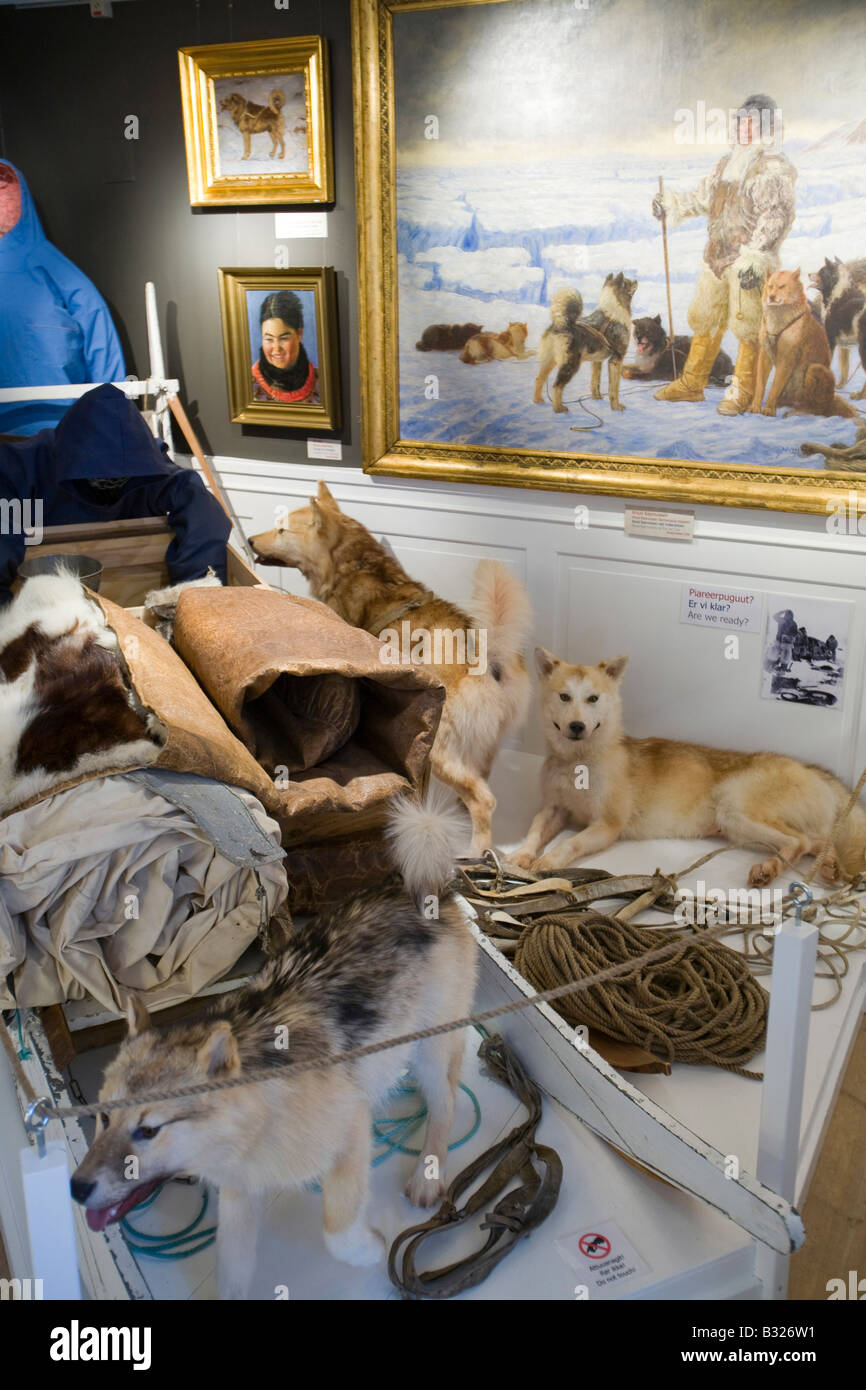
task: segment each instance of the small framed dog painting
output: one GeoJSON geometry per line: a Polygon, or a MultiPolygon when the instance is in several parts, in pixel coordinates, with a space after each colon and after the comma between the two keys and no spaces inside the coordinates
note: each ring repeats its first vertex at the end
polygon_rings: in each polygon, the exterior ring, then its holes
{"type": "Polygon", "coordinates": [[[178,51],[191,204],[195,206],[257,204],[324,203],[333,201],[332,144],[327,45],[322,37],[314,36],[266,41],[192,47],[178,51]]]}
{"type": "Polygon", "coordinates": [[[797,44],[822,82],[804,86],[791,62],[789,2],[759,7],[749,0],[443,0],[352,0],[364,465],[368,472],[825,514],[834,523],[854,492],[866,513],[866,127],[861,75],[866,54],[866,13],[861,0],[828,0],[796,14],[797,44]]]}
{"type": "Polygon", "coordinates": [[[222,267],[218,272],[230,417],[233,422],[336,431],[340,426],[340,394],[335,275],[333,267],[278,270],[222,267]]]}

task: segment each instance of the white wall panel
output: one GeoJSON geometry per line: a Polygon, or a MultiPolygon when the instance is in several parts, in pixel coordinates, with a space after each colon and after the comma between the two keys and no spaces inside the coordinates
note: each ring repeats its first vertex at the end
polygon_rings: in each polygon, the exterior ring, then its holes
{"type": "MultiPolygon", "coordinates": [[[[569,660],[592,662],[625,650],[631,659],[624,686],[627,729],[636,736],[654,734],[731,747],[774,749],[823,764],[851,782],[866,761],[866,723],[862,716],[866,629],[866,536],[830,534],[824,518],[720,508],[696,508],[695,540],[684,542],[631,537],[624,533],[622,500],[520,489],[446,486],[426,480],[378,479],[327,464],[284,465],[218,457],[216,463],[250,532],[272,527],[277,506],[302,506],[323,477],[345,510],[390,544],[411,575],[454,601],[466,603],[475,563],[485,555],[502,559],[527,584],[536,617],[530,642],[543,644],[569,660]],[[740,659],[725,660],[723,632],[680,624],[680,586],[694,577],[707,584],[757,590],[768,596],[763,611],[775,612],[783,598],[831,599],[852,604],[846,677],[841,709],[825,709],[760,698],[763,634],[740,633],[740,659]],[[589,527],[575,528],[575,506],[589,507],[589,527]]],[[[294,593],[308,592],[297,571],[261,568],[262,577],[294,593]]],[[[523,753],[538,753],[543,746],[534,706],[526,731],[514,744],[523,753]]]]}

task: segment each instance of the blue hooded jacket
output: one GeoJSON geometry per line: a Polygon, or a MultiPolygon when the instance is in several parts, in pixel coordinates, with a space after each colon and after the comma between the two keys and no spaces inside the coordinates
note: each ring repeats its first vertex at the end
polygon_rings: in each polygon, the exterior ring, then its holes
{"type": "MultiPolygon", "coordinates": [[[[121,345],[106,304],[90,280],[45,237],[25,180],[10,161],[0,161],[16,173],[20,187],[21,209],[19,220],[0,240],[0,387],[121,381],[126,374],[121,345]]],[[[58,423],[70,401],[59,400],[0,403],[0,434],[29,435],[58,423]]]]}
{"type": "Polygon", "coordinates": [[[0,446],[0,606],[11,598],[10,588],[28,546],[40,540],[39,527],[164,515],[175,534],[165,555],[172,584],[203,577],[210,565],[224,584],[226,580],[226,543],[232,527],[221,506],[194,471],[171,462],[165,444],[155,439],[135,405],[117,388],[107,383],[85,394],[67,410],[56,430],[46,429],[31,438],[0,446]],[[118,480],[107,492],[92,487],[93,480],[118,480]],[[17,515],[21,519],[16,527],[8,523],[17,515]]]}

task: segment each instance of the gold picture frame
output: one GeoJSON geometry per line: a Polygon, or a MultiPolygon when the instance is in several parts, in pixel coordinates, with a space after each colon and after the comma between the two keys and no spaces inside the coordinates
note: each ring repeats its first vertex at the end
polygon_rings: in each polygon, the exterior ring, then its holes
{"type": "MultiPolygon", "coordinates": [[[[370,474],[424,477],[446,482],[466,482],[606,494],[623,497],[825,514],[836,512],[856,494],[866,509],[866,473],[799,466],[790,467],[746,462],[711,462],[628,453],[596,455],[577,446],[575,452],[420,439],[401,434],[401,366],[398,316],[400,312],[398,198],[398,131],[400,114],[395,77],[394,23],[414,23],[428,11],[440,11],[436,23],[442,31],[454,11],[475,11],[483,19],[489,7],[501,11],[524,0],[352,0],[353,75],[359,274],[363,467],[370,474]]],[[[474,108],[484,115],[482,99],[466,101],[467,87],[453,91],[454,67],[437,67],[439,59],[416,33],[413,53],[427,62],[426,72],[447,72],[442,102],[422,109],[438,110],[444,122],[456,110],[460,131],[472,130],[474,108]]],[[[561,0],[572,16],[583,8],[587,24],[595,21],[601,10],[561,0]]],[[[486,51],[467,40],[468,24],[453,57],[486,51]]],[[[520,87],[503,83],[504,100],[516,100],[520,87]]],[[[403,74],[401,91],[413,97],[411,75],[403,74]]],[[[839,436],[851,422],[827,420],[839,436]]],[[[465,372],[490,373],[491,365],[465,367],[465,372]]],[[[690,427],[683,415],[676,420],[686,438],[690,427]]],[[[666,404],[657,408],[673,412],[684,407],[666,404]]],[[[517,371],[511,364],[494,362],[492,366],[517,371]]],[[[695,0],[705,10],[712,0],[695,0]]],[[[536,72],[531,90],[539,90],[536,72]]],[[[477,317],[467,308],[466,319],[477,317]]]]}
{"type": "Polygon", "coordinates": [[[235,423],[329,431],[340,429],[341,411],[336,284],[333,266],[276,270],[264,268],[219,268],[218,275],[230,419],[235,423]],[[283,354],[282,359],[272,357],[275,349],[283,354]]]}
{"type": "Polygon", "coordinates": [[[190,197],[192,206],[220,206],[329,203],[334,201],[332,138],[327,40],[317,35],[295,38],[183,48],[178,53],[190,197]]]}

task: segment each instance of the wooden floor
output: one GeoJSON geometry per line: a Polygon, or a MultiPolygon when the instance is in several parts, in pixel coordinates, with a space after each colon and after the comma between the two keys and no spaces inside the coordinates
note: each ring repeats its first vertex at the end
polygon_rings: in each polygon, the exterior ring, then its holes
{"type": "MultiPolygon", "coordinates": [[[[859,1278],[866,1277],[866,1022],[864,1018],[849,1064],[817,1167],[803,1215],[807,1236],[803,1249],[792,1258],[788,1298],[794,1300],[826,1300],[828,1279],[841,1277],[847,1284],[849,1270],[858,1271],[859,1278]]],[[[5,1252],[0,1240],[0,1278],[10,1277],[5,1252]]]]}
{"type": "Polygon", "coordinates": [[[826,1300],[828,1279],[841,1277],[847,1284],[849,1270],[859,1271],[859,1277],[866,1277],[866,1022],[864,1018],[844,1079],[802,1216],[807,1234],[804,1248],[792,1257],[788,1297],[793,1300],[826,1300]]]}

